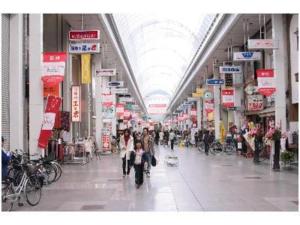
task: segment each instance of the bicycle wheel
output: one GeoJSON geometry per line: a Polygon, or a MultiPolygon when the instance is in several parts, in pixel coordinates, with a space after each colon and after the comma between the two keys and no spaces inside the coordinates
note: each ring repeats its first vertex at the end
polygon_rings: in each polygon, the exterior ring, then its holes
{"type": "Polygon", "coordinates": [[[221,144],[222,143],[216,142],[214,143],[210,146],[210,149],[213,154],[220,154],[223,150],[223,148],[221,144]]]}
{"type": "Polygon", "coordinates": [[[2,183],[2,211],[11,211],[13,209],[14,201],[13,197],[12,197],[15,194],[14,190],[11,183],[2,183]],[[10,197],[8,196],[12,196],[11,197],[10,197]]]}
{"type": "Polygon", "coordinates": [[[46,171],[47,176],[47,180],[48,184],[50,184],[55,181],[57,176],[57,172],[55,166],[49,163],[44,163],[43,165],[46,171]]]}
{"type": "Polygon", "coordinates": [[[199,142],[198,146],[198,150],[201,152],[204,152],[205,148],[205,146],[204,142],[199,142]]]}
{"type": "Polygon", "coordinates": [[[232,145],[226,145],[224,149],[224,151],[225,153],[231,155],[229,154],[233,154],[233,153],[235,149],[236,148],[232,145]]]}
{"type": "Polygon", "coordinates": [[[26,200],[29,205],[33,206],[37,205],[40,201],[42,192],[41,185],[39,179],[35,176],[33,175],[29,177],[25,187],[25,192],[26,200]]]}
{"type": "Polygon", "coordinates": [[[54,179],[55,182],[59,180],[62,174],[62,169],[59,163],[55,162],[52,162],[52,164],[56,170],[56,175],[57,173],[56,177],[55,181],[54,179]]]}

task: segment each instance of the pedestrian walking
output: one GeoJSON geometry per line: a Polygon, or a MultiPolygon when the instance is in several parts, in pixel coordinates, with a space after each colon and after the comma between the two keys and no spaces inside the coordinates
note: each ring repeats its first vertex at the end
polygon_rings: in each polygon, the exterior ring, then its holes
{"type": "Polygon", "coordinates": [[[254,147],[255,146],[253,162],[255,163],[259,163],[260,162],[259,157],[260,151],[262,150],[263,146],[263,134],[262,136],[261,131],[258,127],[255,135],[254,143],[254,147]]]}
{"type": "Polygon", "coordinates": [[[145,153],[143,149],[142,148],[142,144],[140,140],[138,140],[135,145],[134,160],[135,179],[136,188],[138,188],[143,184],[144,172],[145,157],[145,153]]]}
{"type": "Polygon", "coordinates": [[[170,138],[171,146],[171,150],[175,150],[174,149],[175,133],[174,132],[171,128],[170,133],[170,138]]]}
{"type": "Polygon", "coordinates": [[[146,165],[145,171],[147,175],[147,177],[150,177],[151,163],[152,158],[154,155],[154,145],[152,137],[149,134],[148,128],[144,128],[143,130],[143,134],[141,139],[142,147],[145,153],[145,160],[147,164],[146,165]]]}
{"type": "Polygon", "coordinates": [[[203,142],[204,141],[205,150],[205,154],[208,155],[209,149],[209,145],[210,137],[209,132],[210,131],[206,130],[204,132],[203,142]]]}
{"type": "Polygon", "coordinates": [[[130,130],[125,128],[124,135],[121,136],[120,141],[120,147],[121,151],[120,152],[120,156],[122,160],[123,176],[124,177],[127,175],[125,174],[129,175],[130,173],[131,166],[130,159],[132,159],[132,155],[134,150],[134,142],[133,138],[130,133],[130,130]]]}

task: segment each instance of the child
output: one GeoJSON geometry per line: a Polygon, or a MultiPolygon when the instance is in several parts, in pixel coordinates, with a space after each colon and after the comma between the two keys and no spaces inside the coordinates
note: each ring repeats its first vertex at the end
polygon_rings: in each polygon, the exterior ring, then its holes
{"type": "Polygon", "coordinates": [[[143,152],[141,141],[137,141],[135,147],[136,145],[134,156],[134,160],[135,178],[136,188],[139,188],[143,183],[143,174],[145,159],[144,154],[144,150],[143,152]]]}

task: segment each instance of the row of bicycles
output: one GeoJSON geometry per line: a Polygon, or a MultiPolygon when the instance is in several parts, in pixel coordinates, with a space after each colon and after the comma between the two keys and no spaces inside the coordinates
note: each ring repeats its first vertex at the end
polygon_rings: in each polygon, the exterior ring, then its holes
{"type": "MultiPolygon", "coordinates": [[[[234,143],[235,142],[231,142],[227,143],[226,141],[223,145],[220,141],[216,140],[209,144],[209,153],[215,155],[222,154],[226,154],[230,155],[236,152],[236,147],[234,143]]],[[[198,150],[203,153],[205,152],[205,145],[204,141],[200,141],[197,146],[198,146],[198,150]]]]}
{"type": "Polygon", "coordinates": [[[62,170],[61,166],[58,162],[54,160],[50,160],[43,158],[36,160],[29,160],[29,155],[25,153],[21,150],[17,150],[12,153],[12,157],[10,165],[8,171],[8,175],[2,182],[2,211],[10,211],[14,210],[16,205],[21,206],[23,205],[25,201],[31,206],[35,206],[39,204],[42,196],[42,187],[50,184],[59,180],[62,174],[62,170]]]}

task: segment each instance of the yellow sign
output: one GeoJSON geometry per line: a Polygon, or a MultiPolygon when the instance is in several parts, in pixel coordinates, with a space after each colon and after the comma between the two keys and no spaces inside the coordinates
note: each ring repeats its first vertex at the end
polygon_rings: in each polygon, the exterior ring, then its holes
{"type": "Polygon", "coordinates": [[[207,120],[209,121],[213,121],[214,119],[214,112],[209,112],[207,116],[207,120]]]}
{"type": "Polygon", "coordinates": [[[194,98],[198,98],[202,96],[201,95],[197,93],[192,93],[192,97],[194,98]]]}
{"type": "Polygon", "coordinates": [[[81,57],[81,63],[82,79],[82,84],[87,84],[91,83],[91,55],[89,54],[82,54],[81,57]]]}
{"type": "Polygon", "coordinates": [[[204,95],[205,89],[203,88],[196,88],[196,93],[200,95],[199,97],[202,97],[204,95]]]}

